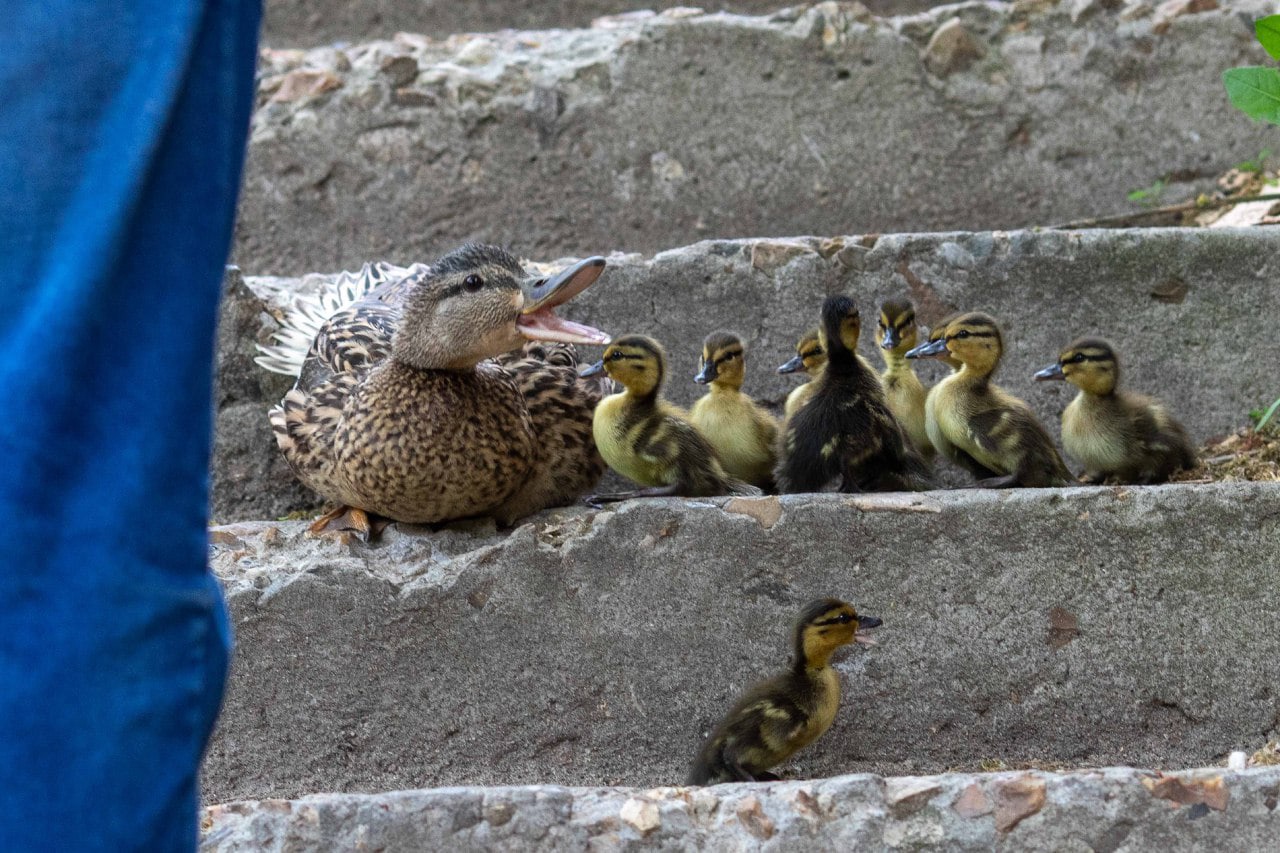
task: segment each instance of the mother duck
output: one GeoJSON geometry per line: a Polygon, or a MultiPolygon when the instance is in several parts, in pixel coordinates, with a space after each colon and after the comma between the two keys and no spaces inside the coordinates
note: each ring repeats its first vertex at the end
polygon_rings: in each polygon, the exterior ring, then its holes
{"type": "MultiPolygon", "coordinates": [[[[505,524],[549,506],[569,503],[596,483],[605,468],[591,436],[592,412],[602,393],[600,384],[577,377],[574,343],[606,345],[610,338],[597,329],[560,319],[552,310],[593,284],[605,266],[603,258],[587,258],[547,279],[528,273],[516,258],[496,246],[467,244],[429,266],[377,283],[381,271],[367,266],[362,279],[373,288],[324,317],[313,310],[311,324],[318,327],[298,371],[297,383],[269,414],[274,435],[287,461],[304,484],[341,506],[314,522],[312,531],[352,529],[367,539],[377,516],[407,523],[431,523],[486,514],[505,524]]],[[[288,343],[308,321],[303,315],[277,336],[285,346],[264,349],[263,366],[283,372],[289,369],[288,343]]]]}

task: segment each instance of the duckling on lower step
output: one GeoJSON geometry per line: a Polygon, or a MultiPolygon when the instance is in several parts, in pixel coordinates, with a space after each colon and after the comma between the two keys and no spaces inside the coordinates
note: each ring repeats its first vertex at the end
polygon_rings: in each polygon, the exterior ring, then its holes
{"type": "Polygon", "coordinates": [[[594,505],[640,497],[740,495],[760,495],[762,490],[729,476],[709,441],[689,422],[687,414],[661,397],[660,392],[666,369],[666,355],[658,341],[642,335],[628,335],[614,341],[605,351],[603,359],[582,372],[583,377],[606,373],[625,388],[622,392],[605,397],[595,408],[592,430],[596,446],[610,467],[647,488],[627,492],[590,495],[585,501],[594,505]]]}
{"type": "Polygon", "coordinates": [[[1085,465],[1082,482],[1097,484],[1112,478],[1124,483],[1152,484],[1166,482],[1175,471],[1195,467],[1197,455],[1183,427],[1158,400],[1118,388],[1120,368],[1114,348],[1106,341],[1095,338],[1080,338],[1061,351],[1058,362],[1034,374],[1037,380],[1066,380],[1081,390],[1061,416],[1063,444],[1067,454],[1085,465]]]}
{"type": "Polygon", "coordinates": [[[911,448],[889,408],[878,375],[855,353],[860,333],[860,315],[850,297],[830,296],[823,302],[821,333],[827,361],[810,400],[787,421],[775,479],[783,493],[817,492],[838,478],[841,492],[925,489],[932,485],[931,474],[922,459],[911,448]]]}
{"type": "Polygon", "coordinates": [[[690,421],[715,449],[728,475],[766,490],[772,490],[778,424],[775,418],[741,390],[745,376],[745,348],[740,338],[731,332],[717,331],[705,338],[699,372],[695,377],[696,383],[709,385],[709,391],[695,403],[690,412],[690,421]]]}
{"type": "Polygon", "coordinates": [[[840,685],[837,673],[830,665],[830,658],[837,648],[853,642],[872,642],[859,632],[882,625],[877,617],[861,616],[847,602],[828,597],[806,605],[793,631],[794,656],[789,670],[747,689],[705,741],[691,767],[686,785],[708,785],[729,782],[765,781],[778,778],[769,771],[824,734],[832,724],[840,704],[840,685]]]}

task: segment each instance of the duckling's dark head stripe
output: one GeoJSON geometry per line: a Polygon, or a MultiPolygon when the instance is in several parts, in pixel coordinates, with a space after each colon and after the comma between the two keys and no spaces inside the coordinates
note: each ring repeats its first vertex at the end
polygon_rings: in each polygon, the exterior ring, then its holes
{"type": "Polygon", "coordinates": [[[893,327],[900,330],[915,320],[915,313],[913,304],[906,298],[894,298],[883,303],[881,307],[881,313],[883,320],[887,321],[886,325],[893,327]]]}
{"type": "Polygon", "coordinates": [[[825,614],[830,614],[833,625],[838,614],[830,611],[851,609],[846,602],[833,598],[823,598],[811,602],[804,607],[798,620],[798,626],[802,626],[814,624],[827,624],[822,621],[825,614]]]}
{"type": "Polygon", "coordinates": [[[979,312],[973,312],[957,317],[947,324],[946,337],[948,341],[959,339],[962,332],[968,333],[963,337],[987,339],[993,338],[1000,342],[1002,338],[997,321],[989,315],[979,312]]]}
{"type": "Polygon", "coordinates": [[[1075,341],[1064,350],[1060,358],[1060,363],[1099,362],[1118,362],[1113,346],[1109,342],[1098,338],[1082,338],[1075,341]]]}
{"type": "Polygon", "coordinates": [[[704,351],[713,355],[732,349],[740,354],[743,350],[743,345],[739,336],[731,332],[722,330],[710,333],[704,340],[704,351]]]}

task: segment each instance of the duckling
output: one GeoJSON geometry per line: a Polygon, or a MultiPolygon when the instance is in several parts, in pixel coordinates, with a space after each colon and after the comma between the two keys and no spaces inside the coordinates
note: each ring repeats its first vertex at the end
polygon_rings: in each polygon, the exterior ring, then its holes
{"type": "Polygon", "coordinates": [[[741,391],[745,372],[745,347],[738,336],[730,332],[718,331],[708,335],[704,342],[699,372],[694,379],[698,384],[709,384],[709,392],[695,403],[690,412],[690,421],[715,449],[727,474],[766,490],[773,489],[772,472],[776,460],[775,451],[778,424],[775,418],[741,391]]]}
{"type": "Polygon", "coordinates": [[[926,461],[931,460],[935,452],[927,434],[925,420],[925,388],[906,359],[905,353],[915,347],[918,335],[914,307],[908,299],[899,298],[889,300],[882,304],[878,324],[881,351],[886,367],[882,377],[889,407],[914,448],[926,461]]]}
{"type": "Polygon", "coordinates": [[[1058,361],[1035,374],[1035,380],[1066,380],[1081,390],[1064,411],[1062,417],[1062,438],[1066,452],[1086,466],[1081,482],[1099,484],[1111,477],[1126,483],[1163,483],[1177,470],[1195,467],[1197,455],[1182,425],[1172,417],[1162,403],[1150,397],[1118,389],[1119,363],[1114,348],[1106,340],[1081,337],[1062,351],[1058,361]]]}
{"type": "Polygon", "coordinates": [[[790,670],[757,684],[746,690],[707,738],[693,762],[686,785],[707,785],[727,782],[777,780],[768,769],[782,763],[826,732],[833,722],[840,703],[840,678],[829,663],[834,650],[851,642],[871,642],[859,632],[882,625],[880,618],[859,615],[851,605],[834,597],[813,601],[804,608],[794,629],[794,656],[790,670]]]}
{"type": "Polygon", "coordinates": [[[638,497],[740,495],[761,495],[761,490],[729,475],[709,441],[691,424],[686,413],[661,397],[660,392],[666,369],[666,354],[657,340],[641,335],[626,335],[606,348],[602,360],[584,370],[582,376],[595,376],[605,372],[625,389],[602,400],[595,409],[592,429],[595,443],[611,468],[648,488],[627,492],[588,496],[587,503],[595,505],[638,497]]]}
{"type": "Polygon", "coordinates": [[[970,312],[953,318],[939,338],[914,350],[918,357],[933,357],[947,351],[962,364],[961,369],[938,382],[925,405],[929,440],[945,456],[971,470],[979,480],[979,486],[1001,488],[1014,486],[1043,487],[1064,485],[1071,477],[1049,436],[1025,402],[1007,393],[990,380],[1002,355],[1002,336],[995,318],[980,312],[970,312]]]}
{"type": "Polygon", "coordinates": [[[817,387],[813,380],[820,376],[822,369],[826,363],[826,355],[821,343],[818,329],[814,328],[805,333],[796,344],[796,356],[777,368],[777,374],[788,374],[803,370],[808,377],[807,381],[790,392],[784,404],[784,421],[790,419],[798,409],[807,402],[813,391],[817,387]]]}
{"type": "Polygon", "coordinates": [[[587,258],[547,280],[529,275],[515,258],[498,247],[468,244],[408,276],[384,282],[320,323],[293,388],[270,414],[273,432],[289,464],[303,483],[342,507],[318,520],[312,530],[353,529],[367,539],[372,527],[369,515],[410,523],[430,523],[487,514],[505,524],[547,506],[571,502],[599,479],[604,467],[590,436],[590,418],[603,389],[578,379],[571,343],[604,344],[609,338],[601,331],[558,318],[552,309],[593,284],[605,266],[602,258],[587,258]],[[534,343],[516,355],[493,358],[518,349],[527,342],[534,343]]]}
{"type": "Polygon", "coordinates": [[[783,493],[818,491],[839,475],[841,491],[894,490],[924,488],[930,481],[929,469],[909,446],[885,399],[879,377],[855,352],[860,332],[860,314],[849,296],[828,296],[822,307],[821,343],[829,358],[810,400],[785,425],[781,459],[775,477],[783,493]]]}

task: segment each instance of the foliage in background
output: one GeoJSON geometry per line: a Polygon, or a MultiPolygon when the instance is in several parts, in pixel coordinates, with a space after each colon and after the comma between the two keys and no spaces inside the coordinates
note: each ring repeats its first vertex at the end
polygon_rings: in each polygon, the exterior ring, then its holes
{"type": "MultiPolygon", "coordinates": [[[[1273,66],[1251,66],[1228,69],[1223,74],[1223,81],[1232,104],[1255,120],[1280,125],[1280,70],[1273,66]]],[[[1259,42],[1273,59],[1280,60],[1280,15],[1272,15],[1255,21],[1255,33],[1259,42]]],[[[1256,429],[1261,431],[1272,421],[1280,407],[1280,399],[1276,399],[1257,421],[1256,429]]],[[[1259,160],[1265,160],[1265,155],[1260,155],[1259,160]]]]}

